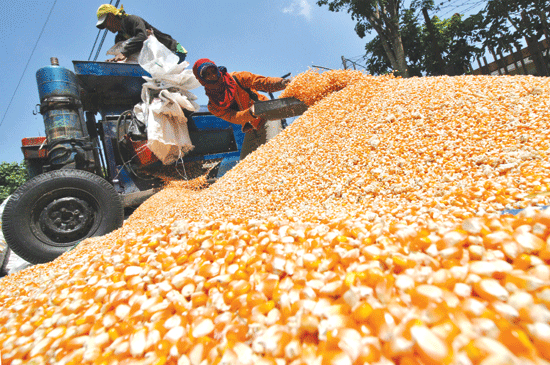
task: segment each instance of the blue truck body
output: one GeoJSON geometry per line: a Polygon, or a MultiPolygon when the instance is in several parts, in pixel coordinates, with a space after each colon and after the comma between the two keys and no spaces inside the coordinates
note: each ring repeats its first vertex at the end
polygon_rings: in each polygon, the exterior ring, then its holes
{"type": "MultiPolygon", "coordinates": [[[[240,125],[232,124],[214,116],[203,106],[197,112],[185,111],[190,140],[194,148],[173,164],[165,165],[147,147],[147,127],[133,113],[134,106],[141,102],[142,85],[146,82],[143,76],[151,76],[138,64],[74,61],[74,72],[60,66],[56,58],[52,58],[52,64],[39,69],[36,75],[40,100],[40,113],[44,117],[45,137],[31,137],[22,139],[22,150],[28,169],[30,179],[15,191],[6,202],[2,217],[2,231],[9,248],[20,257],[31,263],[49,262],[88,237],[103,235],[122,226],[125,215],[159,190],[170,179],[192,179],[204,175],[210,183],[221,177],[239,162],[244,136],[240,125]]],[[[8,250],[3,249],[0,256],[0,273],[5,268],[8,250]]]]}
{"type": "MultiPolygon", "coordinates": [[[[125,111],[133,109],[134,105],[141,102],[141,89],[145,80],[143,76],[151,77],[142,67],[137,64],[81,61],[73,61],[76,77],[80,85],[82,103],[84,112],[97,113],[101,115],[101,126],[104,136],[103,145],[107,169],[116,187],[121,194],[126,194],[146,189],[150,187],[133,174],[124,164],[117,164],[116,147],[112,143],[115,139],[116,127],[115,123],[118,116],[125,111]]],[[[206,107],[202,106],[200,110],[192,114],[188,124],[192,141],[195,146],[194,150],[183,158],[181,164],[202,162],[206,166],[217,164],[216,173],[211,177],[215,179],[222,176],[239,162],[240,152],[244,138],[244,134],[239,126],[225,121],[209,113],[206,107]]],[[[155,166],[148,166],[148,171],[154,170],[155,166]]],[[[156,166],[160,168],[160,162],[156,162],[156,166]]]]}

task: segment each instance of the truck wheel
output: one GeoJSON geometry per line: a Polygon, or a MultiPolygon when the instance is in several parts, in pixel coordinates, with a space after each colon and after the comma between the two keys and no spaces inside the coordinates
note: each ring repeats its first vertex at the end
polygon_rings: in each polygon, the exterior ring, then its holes
{"type": "Polygon", "coordinates": [[[87,171],[67,169],[47,172],[32,178],[14,192],[5,207],[2,217],[2,228],[7,245],[19,256],[30,263],[44,263],[54,259],[87,237],[104,235],[120,227],[123,222],[123,208],[121,200],[114,187],[101,177],[87,171]]]}

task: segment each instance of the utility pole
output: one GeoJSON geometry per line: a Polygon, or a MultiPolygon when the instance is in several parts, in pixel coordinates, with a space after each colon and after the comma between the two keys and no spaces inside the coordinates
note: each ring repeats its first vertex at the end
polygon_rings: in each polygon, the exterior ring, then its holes
{"type": "Polygon", "coordinates": [[[344,56],[341,56],[343,67],[345,71],[347,68],[346,60],[344,56]]]}

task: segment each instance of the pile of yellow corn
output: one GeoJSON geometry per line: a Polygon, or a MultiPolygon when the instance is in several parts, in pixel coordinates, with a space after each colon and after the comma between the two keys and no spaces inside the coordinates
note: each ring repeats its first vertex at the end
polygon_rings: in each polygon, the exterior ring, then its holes
{"type": "Polygon", "coordinates": [[[281,96],[296,96],[311,106],[307,112],[276,138],[255,151],[211,187],[199,190],[203,181],[173,182],[142,205],[117,232],[88,240],[51,263],[38,265],[0,280],[0,339],[2,364],[267,364],[402,364],[550,364],[550,210],[525,209],[519,216],[501,215],[502,210],[550,204],[550,79],[533,77],[444,77],[403,79],[390,76],[374,77],[355,71],[307,72],[296,77],[281,96]]]}

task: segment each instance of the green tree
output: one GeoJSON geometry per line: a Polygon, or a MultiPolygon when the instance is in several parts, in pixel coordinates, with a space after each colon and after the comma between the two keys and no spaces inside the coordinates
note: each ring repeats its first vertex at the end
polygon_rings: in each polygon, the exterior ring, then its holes
{"type": "MultiPolygon", "coordinates": [[[[431,76],[445,74],[450,75],[457,75],[465,73],[474,58],[481,53],[481,48],[476,45],[480,43],[481,16],[477,14],[463,20],[461,14],[455,14],[449,19],[441,19],[434,17],[430,19],[432,29],[430,33],[426,24],[421,24],[415,14],[419,11],[414,7],[403,11],[401,19],[401,33],[410,77],[426,75],[431,76]]],[[[372,41],[367,43],[365,61],[368,71],[373,74],[384,74],[392,71],[391,64],[384,54],[379,37],[375,37],[372,41]]]]}
{"type": "Polygon", "coordinates": [[[24,162],[20,164],[14,162],[10,163],[6,162],[2,162],[0,165],[0,202],[2,202],[27,180],[27,168],[24,162]]]}
{"type": "Polygon", "coordinates": [[[393,69],[383,49],[381,41],[379,37],[375,37],[372,41],[368,42],[365,47],[366,53],[364,58],[367,71],[373,75],[381,75],[391,73],[393,69]]]}
{"type": "Polygon", "coordinates": [[[327,5],[330,11],[338,12],[345,10],[351,14],[352,20],[358,21],[355,27],[356,33],[362,38],[368,33],[374,30],[378,35],[380,44],[393,70],[396,70],[399,75],[405,77],[409,76],[404,48],[400,31],[400,20],[401,10],[403,6],[403,0],[318,0],[316,4],[320,6],[327,5]]]}
{"type": "MultiPolygon", "coordinates": [[[[415,18],[415,10],[411,8],[403,11],[401,22],[401,35],[407,63],[409,76],[421,76],[423,68],[422,65],[424,50],[424,45],[421,40],[422,31],[422,27],[415,18]]],[[[380,37],[376,36],[371,41],[367,43],[365,48],[366,53],[364,58],[367,70],[372,74],[377,75],[390,73],[395,70],[386,54],[380,37]]]]}
{"type": "Polygon", "coordinates": [[[415,8],[411,7],[403,12],[401,21],[402,25],[402,37],[406,54],[409,71],[409,76],[421,76],[424,72],[424,62],[426,51],[424,39],[424,30],[422,24],[419,23],[415,14],[416,12],[415,8]]]}
{"type": "MultiPolygon", "coordinates": [[[[432,17],[432,23],[437,33],[437,40],[441,54],[444,70],[440,70],[440,68],[426,57],[426,73],[432,75],[444,74],[452,76],[466,73],[469,69],[476,56],[482,55],[482,48],[477,46],[481,40],[480,35],[483,25],[482,16],[478,14],[463,19],[462,15],[457,13],[448,19],[440,19],[437,17],[432,17]]],[[[423,39],[428,49],[427,36],[425,33],[423,39]]]]}
{"type": "Polygon", "coordinates": [[[550,11],[550,0],[525,0],[521,1],[513,0],[488,0],[487,6],[484,8],[483,12],[485,19],[486,28],[483,33],[484,40],[483,45],[492,53],[495,58],[503,52],[512,52],[512,45],[519,49],[521,39],[525,40],[536,68],[536,71],[539,76],[549,76],[548,59],[544,58],[538,44],[544,35],[547,39],[550,35],[550,32],[547,19],[547,15],[550,11]]]}

